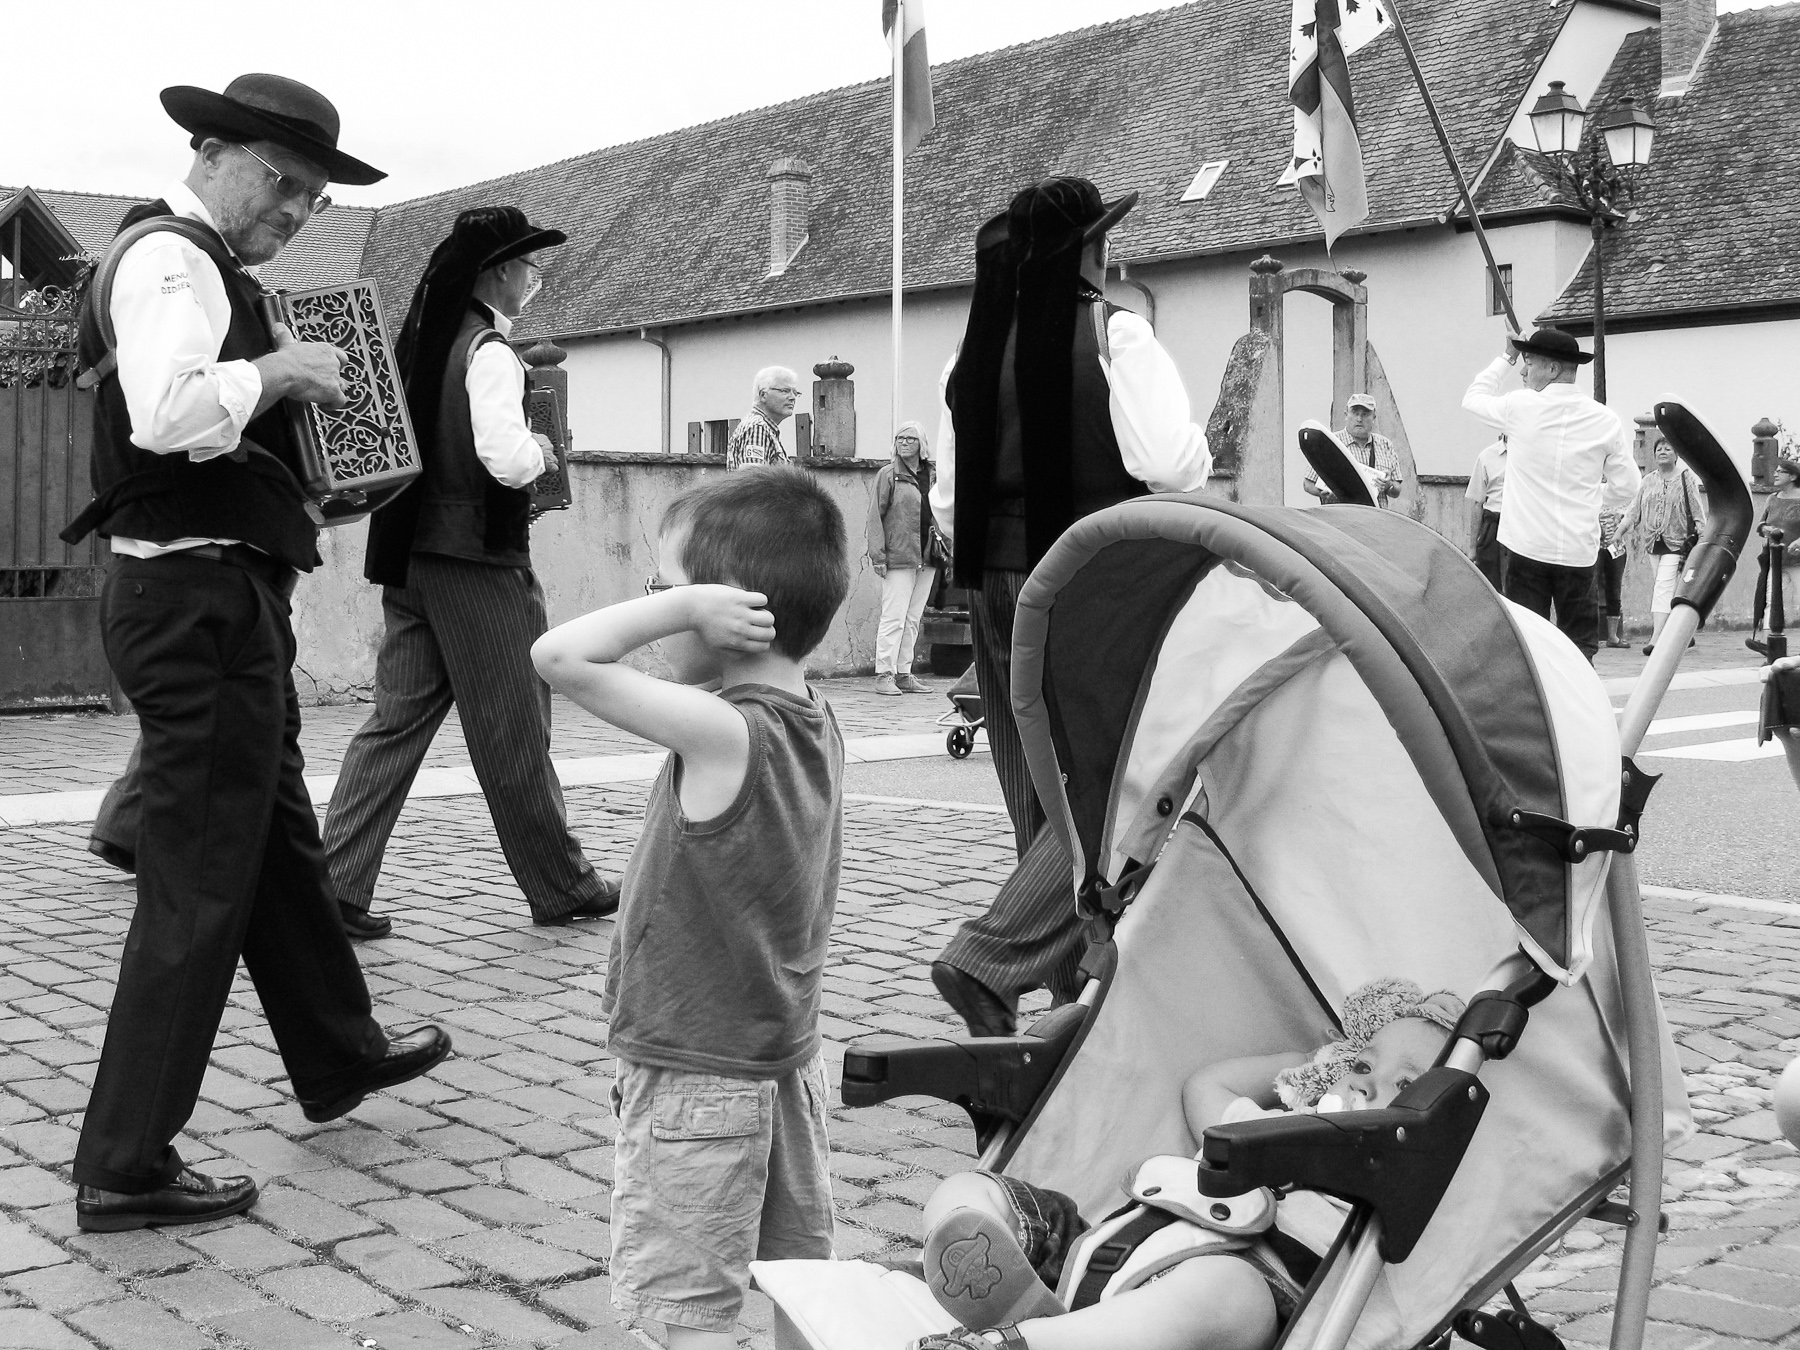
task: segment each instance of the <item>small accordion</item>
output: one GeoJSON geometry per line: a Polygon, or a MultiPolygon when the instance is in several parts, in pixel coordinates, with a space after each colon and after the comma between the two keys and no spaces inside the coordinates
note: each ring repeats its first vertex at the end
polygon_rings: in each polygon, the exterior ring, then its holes
{"type": "Polygon", "coordinates": [[[271,294],[261,302],[267,322],[285,324],[298,341],[330,344],[349,354],[340,376],[348,402],[335,410],[292,400],[283,400],[300,454],[303,486],[316,522],[323,526],[343,525],[363,518],[395,496],[422,473],[422,464],[375,284],[366,278],[344,284],[271,294]]]}
{"type": "Polygon", "coordinates": [[[531,495],[531,512],[534,517],[545,512],[570,509],[572,502],[571,480],[568,465],[568,432],[563,406],[566,377],[562,372],[546,372],[533,369],[527,372],[526,414],[530,432],[543,436],[551,443],[551,449],[545,452],[545,470],[527,489],[531,495]],[[560,377],[562,388],[555,382],[560,377]]]}

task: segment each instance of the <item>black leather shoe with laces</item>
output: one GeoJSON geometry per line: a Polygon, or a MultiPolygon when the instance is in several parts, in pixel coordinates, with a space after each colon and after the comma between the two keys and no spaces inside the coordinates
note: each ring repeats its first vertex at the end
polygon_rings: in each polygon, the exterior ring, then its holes
{"type": "Polygon", "coordinates": [[[353,940],[367,940],[385,938],[392,933],[392,921],[384,916],[376,916],[369,912],[342,901],[337,901],[343,928],[353,940]]]}
{"type": "Polygon", "coordinates": [[[621,896],[620,880],[609,876],[601,876],[603,889],[600,894],[569,911],[546,918],[534,917],[533,922],[539,926],[562,926],[585,920],[595,920],[612,916],[618,909],[621,896]]]}
{"type": "Polygon", "coordinates": [[[436,1025],[427,1025],[389,1040],[387,1050],[381,1059],[368,1066],[354,1083],[331,1098],[297,1097],[305,1117],[315,1123],[330,1121],[348,1113],[363,1101],[367,1095],[423,1075],[447,1057],[451,1048],[451,1039],[448,1033],[436,1025]]]}
{"type": "Polygon", "coordinates": [[[116,1192],[86,1185],[78,1187],[76,1203],[77,1228],[91,1232],[119,1232],[154,1226],[169,1226],[204,1222],[240,1213],[255,1204],[260,1192],[250,1177],[212,1177],[185,1167],[174,1180],[152,1191],[137,1193],[116,1192]]]}

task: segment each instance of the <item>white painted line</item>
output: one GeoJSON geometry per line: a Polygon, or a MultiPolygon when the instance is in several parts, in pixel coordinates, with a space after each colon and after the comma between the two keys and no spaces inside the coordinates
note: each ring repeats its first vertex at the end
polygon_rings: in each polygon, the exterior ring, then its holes
{"type": "MultiPolygon", "coordinates": [[[[106,789],[90,789],[48,793],[0,795],[0,829],[50,824],[89,823],[95,819],[106,789]]],[[[667,755],[663,752],[644,752],[554,760],[559,780],[564,787],[593,786],[651,781],[657,776],[667,755]]],[[[870,763],[947,755],[942,735],[934,733],[848,738],[845,743],[847,763],[870,763]]],[[[408,800],[473,795],[482,791],[473,769],[465,765],[420,770],[408,794],[408,800]]],[[[315,806],[328,802],[338,781],[335,774],[306,775],[306,786],[315,806]]],[[[989,810],[978,804],[945,803],[953,809],[989,810]]],[[[985,735],[977,739],[976,750],[986,752],[985,735]]],[[[912,799],[871,799],[908,802],[912,799]]]]}
{"type": "Polygon", "coordinates": [[[990,804],[953,801],[918,799],[867,794],[845,793],[842,799],[862,803],[881,804],[912,808],[930,808],[947,812],[972,812],[1005,815],[1008,808],[990,804]]]}
{"type": "MultiPolygon", "coordinates": [[[[1674,691],[1761,683],[1760,667],[1754,667],[1677,673],[1668,688],[1674,691]]],[[[1630,694],[1637,683],[1638,676],[1612,678],[1602,681],[1607,693],[1613,695],[1630,694]]]]}
{"type": "Polygon", "coordinates": [[[1638,754],[1648,757],[1664,757],[1734,763],[1781,757],[1784,753],[1779,741],[1773,739],[1759,747],[1754,738],[1710,742],[1658,750],[1640,750],[1638,754]]]}
{"type": "Polygon", "coordinates": [[[1758,719],[1758,712],[1753,709],[1656,719],[1647,730],[1646,735],[1674,734],[1743,725],[1754,725],[1758,719]]]}
{"type": "Polygon", "coordinates": [[[1777,914],[1790,917],[1800,917],[1800,903],[1680,889],[1641,885],[1639,890],[1644,897],[1687,902],[1705,908],[1716,907],[1740,909],[1777,914]]]}

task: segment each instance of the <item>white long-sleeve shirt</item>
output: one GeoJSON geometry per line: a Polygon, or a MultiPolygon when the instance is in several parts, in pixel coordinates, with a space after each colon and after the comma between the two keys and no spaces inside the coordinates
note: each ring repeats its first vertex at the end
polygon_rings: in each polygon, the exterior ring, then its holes
{"type": "MultiPolygon", "coordinates": [[[[525,421],[522,404],[525,388],[525,372],[522,363],[506,344],[489,341],[476,348],[469,360],[465,376],[476,453],[485,468],[499,482],[513,488],[526,488],[545,471],[544,455],[525,421]]],[[[509,335],[514,321],[488,306],[491,324],[504,339],[509,335]]]]}
{"type": "MultiPolygon", "coordinates": [[[[215,261],[189,240],[173,232],[155,231],[133,244],[118,261],[109,308],[118,359],[117,375],[131,422],[133,445],[158,454],[184,454],[197,463],[234,450],[263,393],[261,376],[252,362],[217,360],[231,321],[230,300],[215,261]]],[[[236,541],[186,537],[160,544],[114,535],[112,552],[149,558],[206,544],[236,541]]],[[[206,207],[185,183],[177,182],[164,189],[163,199],[175,214],[217,228],[206,207]]]]}
{"type": "Polygon", "coordinates": [[[1505,494],[1498,534],[1499,543],[1513,552],[1546,564],[1581,567],[1593,564],[1599,551],[1601,510],[1622,512],[1630,505],[1641,476],[1630,455],[1626,427],[1617,415],[1568,383],[1554,383],[1537,392],[1523,388],[1501,393],[1499,388],[1513,366],[1502,356],[1480,372],[1463,397],[1463,408],[1507,435],[1505,494]]]}
{"type": "MultiPolygon", "coordinates": [[[[1123,309],[1111,315],[1107,327],[1110,360],[1102,360],[1110,388],[1109,409],[1125,472],[1157,492],[1193,491],[1204,485],[1211,471],[1212,457],[1202,429],[1192,422],[1189,399],[1176,366],[1141,315],[1123,309]]],[[[958,356],[953,352],[940,377],[941,412],[935,452],[936,477],[929,496],[933,516],[945,538],[954,539],[955,439],[947,399],[948,382],[958,356]]]]}

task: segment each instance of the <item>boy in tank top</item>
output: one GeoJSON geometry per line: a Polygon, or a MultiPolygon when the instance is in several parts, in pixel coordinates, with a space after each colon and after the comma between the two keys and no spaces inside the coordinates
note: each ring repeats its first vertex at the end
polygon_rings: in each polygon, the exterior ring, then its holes
{"type": "Polygon", "coordinates": [[[644,594],[549,631],[532,649],[537,670],[549,684],[597,716],[671,750],[651,793],[642,832],[627,872],[608,965],[605,1005],[617,1075],[612,1104],[619,1121],[612,1206],[612,1300],[629,1317],[664,1322],[671,1350],[733,1347],[751,1259],[830,1257],[833,1225],[825,1121],[828,1090],[816,1024],[840,863],[842,742],[831,708],[804,680],[804,658],[822,640],[848,589],[846,530],[837,504],[803,470],[775,467],[714,478],[673,501],[660,523],[658,572],[644,594]],[[623,656],[655,642],[672,678],[659,679],[622,664],[623,656]]]}

